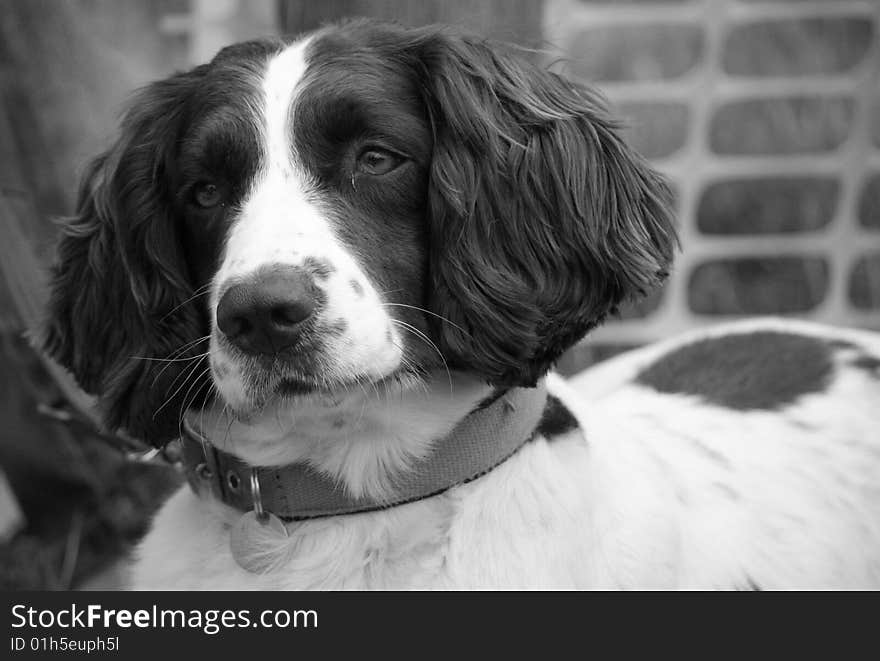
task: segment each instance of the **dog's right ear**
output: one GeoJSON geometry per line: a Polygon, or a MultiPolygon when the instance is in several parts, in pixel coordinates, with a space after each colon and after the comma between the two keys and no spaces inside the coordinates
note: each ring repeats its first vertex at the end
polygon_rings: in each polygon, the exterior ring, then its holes
{"type": "Polygon", "coordinates": [[[440,347],[450,364],[480,374],[494,385],[532,386],[567,349],[626,300],[643,296],[667,277],[677,241],[668,188],[663,178],[626,144],[599,94],[533,64],[513,49],[469,35],[427,28],[418,49],[424,100],[435,140],[428,184],[431,280],[429,306],[437,318],[451,323],[434,322],[440,347]]]}
{"type": "Polygon", "coordinates": [[[43,350],[70,371],[82,389],[98,397],[108,429],[125,428],[130,434],[159,445],[176,436],[189,378],[183,378],[183,370],[194,366],[184,358],[205,352],[205,347],[197,343],[188,351],[176,352],[204,334],[204,322],[192,306],[183,305],[193,294],[167,183],[189,97],[195,90],[200,68],[148,86],[137,95],[123,121],[121,135],[114,146],[89,166],[80,188],[76,213],[63,227],[52,272],[50,301],[42,341],[43,350]],[[167,362],[170,357],[181,362],[167,362]]]}

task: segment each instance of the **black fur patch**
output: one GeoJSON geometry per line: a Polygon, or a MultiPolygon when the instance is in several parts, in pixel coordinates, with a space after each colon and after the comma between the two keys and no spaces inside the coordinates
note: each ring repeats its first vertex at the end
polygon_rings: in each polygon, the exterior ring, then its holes
{"type": "Polygon", "coordinates": [[[578,422],[571,412],[562,403],[559,399],[552,395],[547,398],[547,402],[536,432],[549,440],[553,437],[561,435],[579,427],[578,422]]]}
{"type": "Polygon", "coordinates": [[[790,333],[770,331],[757,331],[706,339],[686,345],[664,356],[641,371],[634,380],[660,392],[699,396],[710,403],[738,410],[773,410],[789,405],[804,395],[824,391],[834,372],[831,347],[821,339],[790,333]]]}

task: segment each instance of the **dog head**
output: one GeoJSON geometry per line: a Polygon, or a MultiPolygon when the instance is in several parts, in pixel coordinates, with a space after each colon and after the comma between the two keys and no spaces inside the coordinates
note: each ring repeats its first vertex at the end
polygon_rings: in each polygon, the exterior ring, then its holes
{"type": "Polygon", "coordinates": [[[253,42],[223,49],[211,63],[146,87],[132,102],[116,144],[92,164],[82,186],[77,214],[66,227],[59,248],[44,348],[103,402],[108,424],[160,444],[176,436],[182,413],[215,397],[242,419],[276,401],[291,405],[392,381],[415,383],[435,370],[459,370],[495,386],[532,385],[568,349],[626,299],[643,295],[666,277],[676,240],[664,182],[623,141],[600,99],[587,88],[540,68],[507,47],[440,28],[409,29],[360,20],[326,28],[293,43],[253,42]]]}

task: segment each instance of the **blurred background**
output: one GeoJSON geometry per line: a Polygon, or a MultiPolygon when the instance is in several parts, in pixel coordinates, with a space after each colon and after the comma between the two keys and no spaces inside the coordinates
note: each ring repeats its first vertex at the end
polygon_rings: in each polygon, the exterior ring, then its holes
{"type": "Polygon", "coordinates": [[[112,142],[119,113],[133,88],[206,60],[227,43],[268,34],[295,34],[343,16],[376,16],[414,25],[444,21],[534,49],[534,60],[600,87],[626,121],[629,139],[673,181],[683,247],[669,284],[647,300],[628,308],[564,357],[559,370],[569,374],[619,351],[695,327],[755,314],[784,314],[831,323],[880,329],[880,0],[0,0],[0,420],[0,589],[114,587],[122,580],[122,558],[144,531],[153,509],[182,479],[160,459],[150,460],[95,431],[88,402],[55,367],[31,350],[24,333],[38,319],[45,300],[45,268],[51,258],[55,229],[51,219],[71,213],[78,180],[88,160],[112,142]]]}

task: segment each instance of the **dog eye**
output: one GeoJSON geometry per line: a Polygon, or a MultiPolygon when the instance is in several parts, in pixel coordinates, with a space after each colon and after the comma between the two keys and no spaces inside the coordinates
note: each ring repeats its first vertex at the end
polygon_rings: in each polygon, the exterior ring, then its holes
{"type": "Polygon", "coordinates": [[[221,189],[215,184],[208,182],[203,182],[194,187],[192,196],[195,203],[199,206],[206,209],[215,207],[223,201],[223,195],[221,189]]]}
{"type": "Polygon", "coordinates": [[[368,148],[361,152],[357,160],[357,168],[359,172],[371,175],[383,175],[393,170],[399,166],[403,160],[400,156],[386,150],[377,148],[368,148]]]}

